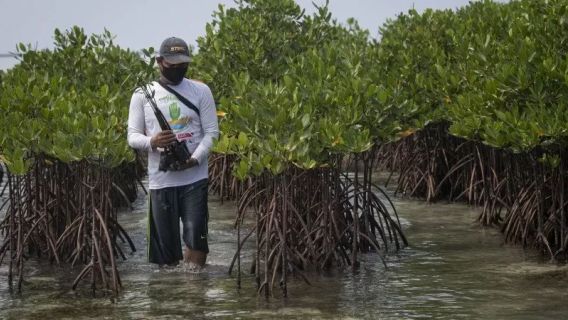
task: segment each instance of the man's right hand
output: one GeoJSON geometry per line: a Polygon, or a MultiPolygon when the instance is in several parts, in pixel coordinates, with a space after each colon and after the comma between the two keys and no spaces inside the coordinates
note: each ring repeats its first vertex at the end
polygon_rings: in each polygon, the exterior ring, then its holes
{"type": "Polygon", "coordinates": [[[163,148],[174,143],[177,139],[175,134],[170,130],[166,130],[160,132],[151,138],[150,143],[152,148],[156,148],[158,147],[163,148]]]}

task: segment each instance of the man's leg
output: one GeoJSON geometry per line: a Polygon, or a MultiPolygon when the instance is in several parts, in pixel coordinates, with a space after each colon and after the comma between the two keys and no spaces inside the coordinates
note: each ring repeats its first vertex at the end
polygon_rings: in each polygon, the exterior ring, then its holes
{"type": "Polygon", "coordinates": [[[149,262],[161,265],[176,265],[182,258],[181,242],[179,234],[179,217],[178,212],[179,208],[177,199],[178,195],[176,188],[163,188],[165,189],[150,190],[150,210],[148,218],[148,254],[149,262]]]}
{"type": "Polygon", "coordinates": [[[208,230],[208,206],[207,202],[208,198],[208,185],[207,178],[189,185],[183,189],[180,200],[180,213],[183,226],[183,239],[186,246],[184,250],[184,261],[195,264],[201,267],[205,265],[207,255],[209,251],[207,238],[208,230]]]}
{"type": "Polygon", "coordinates": [[[191,249],[185,245],[184,250],[184,262],[188,263],[192,263],[200,267],[202,267],[206,264],[207,253],[200,251],[191,249]]]}

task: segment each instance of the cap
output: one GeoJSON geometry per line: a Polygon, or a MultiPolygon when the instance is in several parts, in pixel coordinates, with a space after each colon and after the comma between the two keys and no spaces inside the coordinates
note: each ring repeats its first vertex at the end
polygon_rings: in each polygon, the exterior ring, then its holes
{"type": "Polygon", "coordinates": [[[189,50],[188,46],[185,41],[179,38],[175,37],[171,37],[164,40],[161,45],[159,52],[159,56],[164,58],[168,63],[175,64],[186,63],[190,62],[189,50]]]}

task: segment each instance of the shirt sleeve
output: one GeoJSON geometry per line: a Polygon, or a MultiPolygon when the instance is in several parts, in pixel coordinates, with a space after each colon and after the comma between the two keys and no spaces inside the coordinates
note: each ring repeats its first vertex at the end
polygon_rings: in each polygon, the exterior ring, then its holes
{"type": "Polygon", "coordinates": [[[144,103],[144,97],[140,92],[136,91],[132,96],[129,109],[128,124],[128,128],[127,137],[128,143],[132,148],[140,150],[151,151],[151,146],[150,142],[151,138],[145,134],[145,126],[144,103]]]}
{"type": "Polygon", "coordinates": [[[204,85],[204,87],[200,104],[200,114],[202,129],[204,134],[203,138],[193,153],[192,157],[196,159],[201,164],[205,162],[210,150],[214,143],[214,139],[218,139],[219,133],[219,129],[215,103],[211,91],[208,86],[204,85]]]}

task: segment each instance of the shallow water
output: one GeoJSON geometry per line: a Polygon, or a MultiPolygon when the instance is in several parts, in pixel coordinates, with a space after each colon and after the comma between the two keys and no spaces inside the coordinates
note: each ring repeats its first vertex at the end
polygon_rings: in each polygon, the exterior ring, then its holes
{"type": "MultiPolygon", "coordinates": [[[[368,254],[358,273],[347,272],[316,276],[311,286],[295,279],[289,284],[289,299],[273,298],[268,301],[256,295],[253,277],[244,276],[242,289],[237,290],[235,277],[227,274],[228,267],[236,248],[236,234],[232,228],[234,209],[233,204],[222,204],[214,199],[210,201],[210,257],[205,271],[198,274],[186,272],[181,267],[170,270],[160,270],[146,263],[145,238],[145,222],[146,199],[143,195],[134,205],[135,209],[121,214],[121,221],[136,243],[138,251],[130,255],[128,260],[120,263],[123,288],[117,301],[113,302],[108,298],[91,299],[85,283],[79,293],[68,290],[76,273],[42,263],[30,261],[27,268],[28,274],[21,297],[8,293],[6,281],[6,267],[0,267],[0,319],[43,319],[47,317],[57,319],[198,319],[202,318],[269,319],[537,319],[562,319],[568,314],[568,268],[541,261],[534,252],[526,252],[520,248],[503,244],[503,239],[497,230],[480,228],[475,222],[477,211],[466,206],[455,204],[441,204],[429,205],[419,201],[394,199],[411,246],[397,254],[389,256],[386,271],[376,256],[368,254]]],[[[250,258],[250,250],[244,255],[250,258]]],[[[243,264],[245,271],[250,266],[243,264]]]]}

